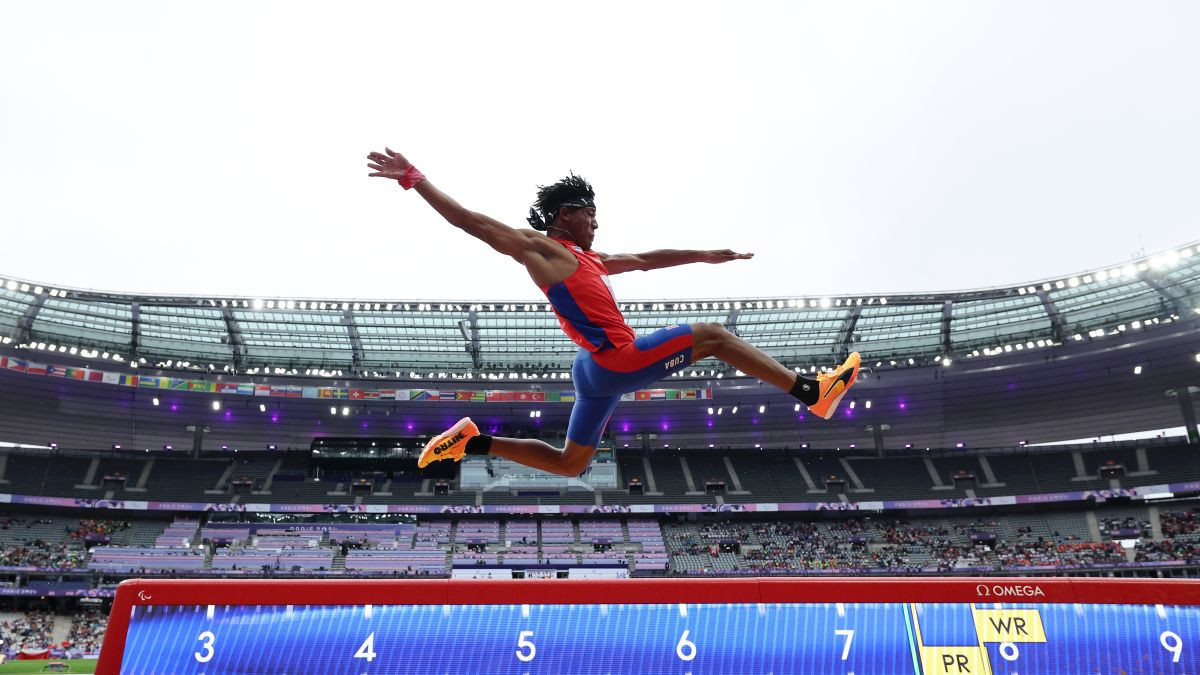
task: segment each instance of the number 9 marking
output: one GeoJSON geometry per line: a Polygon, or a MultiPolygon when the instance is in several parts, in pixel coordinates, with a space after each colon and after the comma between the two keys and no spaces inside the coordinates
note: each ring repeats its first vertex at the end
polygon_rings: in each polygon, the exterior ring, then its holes
{"type": "Polygon", "coordinates": [[[1173,654],[1172,662],[1177,663],[1180,661],[1183,648],[1182,640],[1179,635],[1171,631],[1164,631],[1160,636],[1160,643],[1165,649],[1173,654]]]}
{"type": "Polygon", "coordinates": [[[688,640],[689,630],[685,630],[682,635],[676,647],[677,657],[686,662],[693,661],[697,654],[697,649],[696,644],[688,640]]]}
{"type": "Polygon", "coordinates": [[[204,653],[198,651],[194,653],[195,660],[200,663],[206,663],[210,661],[215,654],[214,646],[215,640],[215,635],[210,631],[204,631],[198,635],[197,639],[204,641],[202,645],[204,653]]]}
{"type": "Polygon", "coordinates": [[[518,646],[521,648],[515,652],[517,658],[523,662],[529,662],[533,660],[536,654],[536,648],[534,644],[526,639],[534,636],[534,632],[526,630],[519,633],[518,646]],[[526,653],[520,650],[528,648],[528,652],[526,653]]]}

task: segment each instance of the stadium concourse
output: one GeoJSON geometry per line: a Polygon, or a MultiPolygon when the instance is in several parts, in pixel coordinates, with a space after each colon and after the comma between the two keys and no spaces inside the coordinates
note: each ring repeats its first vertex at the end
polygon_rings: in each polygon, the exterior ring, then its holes
{"type": "Polygon", "coordinates": [[[663,299],[620,306],[638,331],[684,322],[721,322],[800,373],[856,350],[864,356],[862,379],[833,421],[816,420],[780,393],[713,363],[702,362],[618,406],[591,467],[578,478],[552,477],[497,458],[479,457],[417,469],[415,456],[427,439],[468,414],[488,432],[560,441],[574,395],[569,374],[573,350],[543,304],[504,302],[373,301],[129,295],[65,288],[46,282],[0,278],[0,647],[8,658],[95,655],[117,583],[130,578],[473,579],[856,575],[1195,578],[1200,567],[1200,455],[1193,399],[1200,391],[1200,247],[1191,244],[1142,261],[1014,286],[961,292],[819,298],[663,299]]]}

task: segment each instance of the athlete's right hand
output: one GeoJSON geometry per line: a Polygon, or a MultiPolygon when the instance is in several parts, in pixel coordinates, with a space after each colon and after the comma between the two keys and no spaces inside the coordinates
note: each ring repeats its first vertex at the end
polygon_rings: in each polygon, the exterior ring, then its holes
{"type": "Polygon", "coordinates": [[[382,177],[396,180],[400,180],[411,165],[402,155],[385,147],[386,154],[377,152],[368,153],[369,162],[367,166],[374,171],[368,177],[382,177]]]}

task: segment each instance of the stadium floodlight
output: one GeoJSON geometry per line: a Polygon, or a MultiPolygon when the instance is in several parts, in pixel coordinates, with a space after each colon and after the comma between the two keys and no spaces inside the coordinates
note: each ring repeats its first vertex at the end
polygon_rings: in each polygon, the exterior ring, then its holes
{"type": "Polygon", "coordinates": [[[221,408],[221,404],[220,400],[216,400],[212,401],[212,406],[213,410],[220,410],[221,408]]]}
{"type": "Polygon", "coordinates": [[[350,411],[349,407],[344,406],[341,411],[342,416],[348,416],[350,411]]]}
{"type": "Polygon", "coordinates": [[[113,445],[112,443],[112,449],[115,450],[121,450],[122,446],[118,443],[114,443],[113,445]]]}
{"type": "Polygon", "coordinates": [[[856,406],[856,400],[851,400],[850,404],[849,402],[849,407],[850,409],[854,409],[856,406]]]}
{"type": "Polygon", "coordinates": [[[712,415],[714,414],[714,410],[712,407],[708,407],[707,410],[707,414],[711,416],[712,415]]]}
{"type": "Polygon", "coordinates": [[[732,407],[731,412],[732,414],[736,414],[738,411],[738,406],[736,405],[732,407]]]}
{"type": "Polygon", "coordinates": [[[1141,374],[1143,369],[1141,365],[1138,365],[1134,367],[1133,372],[1134,375],[1139,375],[1141,374]]]}
{"type": "Polygon", "coordinates": [[[259,408],[260,412],[266,412],[266,405],[260,403],[259,408]]]}
{"type": "Polygon", "coordinates": [[[799,403],[795,403],[797,404],[794,404],[794,412],[799,412],[801,408],[801,406],[799,403]]]}
{"type": "Polygon", "coordinates": [[[952,363],[951,359],[947,357],[947,358],[942,359],[942,362],[941,362],[944,367],[949,367],[952,363]]]}
{"type": "Polygon", "coordinates": [[[169,451],[173,450],[173,446],[170,444],[164,444],[163,446],[163,450],[165,451],[169,451]]]}
{"type": "Polygon", "coordinates": [[[910,443],[908,443],[904,445],[905,449],[910,449],[912,448],[912,444],[910,443]]]}
{"type": "Polygon", "coordinates": [[[762,414],[766,412],[766,405],[761,403],[758,409],[759,414],[762,414]]]}
{"type": "Polygon", "coordinates": [[[331,405],[330,410],[330,414],[332,415],[336,415],[337,413],[337,408],[331,405]]]}
{"type": "Polygon", "coordinates": [[[915,363],[914,359],[910,357],[907,361],[908,363],[908,365],[915,365],[915,363]]]}
{"type": "Polygon", "coordinates": [[[866,400],[864,405],[866,409],[870,409],[872,407],[872,403],[870,400],[866,400]]]}
{"type": "Polygon", "coordinates": [[[1199,363],[1200,363],[1200,353],[1197,353],[1195,356],[1195,360],[1199,363]]]}
{"type": "Polygon", "coordinates": [[[253,310],[261,310],[264,304],[263,300],[259,299],[254,299],[252,304],[253,310]]]}
{"type": "Polygon", "coordinates": [[[51,450],[56,449],[60,446],[55,442],[50,442],[48,446],[51,450]]]}
{"type": "Polygon", "coordinates": [[[723,407],[719,407],[718,406],[716,415],[722,415],[723,413],[723,407]]]}
{"type": "Polygon", "coordinates": [[[160,399],[156,396],[152,398],[152,405],[156,407],[160,405],[160,399]]]}
{"type": "Polygon", "coordinates": [[[802,443],[801,446],[802,449],[806,449],[810,446],[806,443],[802,443]]]}
{"type": "Polygon", "coordinates": [[[961,442],[957,442],[959,443],[956,443],[956,448],[960,449],[965,447],[965,443],[961,442]]]}

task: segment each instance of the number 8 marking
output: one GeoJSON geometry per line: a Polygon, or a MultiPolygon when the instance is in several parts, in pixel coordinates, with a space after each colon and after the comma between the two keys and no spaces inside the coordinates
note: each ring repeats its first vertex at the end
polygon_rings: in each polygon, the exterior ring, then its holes
{"type": "Polygon", "coordinates": [[[1179,635],[1171,631],[1164,631],[1160,636],[1160,643],[1165,649],[1173,654],[1172,663],[1179,663],[1183,648],[1182,640],[1179,635]]]}
{"type": "Polygon", "coordinates": [[[206,663],[210,661],[216,653],[213,647],[215,640],[215,635],[210,631],[204,631],[198,635],[197,639],[204,641],[202,647],[205,653],[203,655],[198,651],[194,653],[194,657],[198,663],[206,663]]]}

